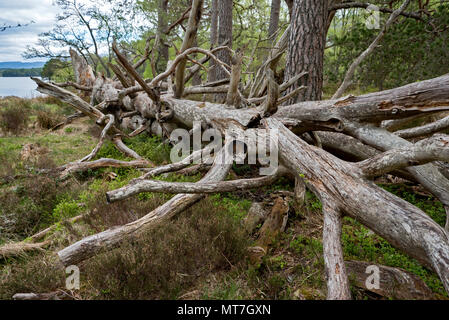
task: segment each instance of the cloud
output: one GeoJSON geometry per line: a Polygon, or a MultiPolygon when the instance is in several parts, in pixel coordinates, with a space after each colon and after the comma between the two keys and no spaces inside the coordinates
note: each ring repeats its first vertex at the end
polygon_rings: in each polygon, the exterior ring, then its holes
{"type": "MultiPolygon", "coordinates": [[[[56,23],[56,15],[62,11],[58,6],[54,5],[55,0],[0,0],[0,27],[4,25],[10,25],[14,26],[20,23],[23,27],[7,29],[0,33],[0,62],[11,61],[42,61],[42,58],[39,59],[25,60],[22,56],[27,46],[34,46],[39,38],[39,34],[53,29],[56,23]],[[29,24],[32,20],[34,23],[29,24]]],[[[102,11],[108,12],[115,5],[107,0],[78,0],[77,3],[80,4],[99,6],[102,11]]],[[[99,54],[108,54],[108,48],[103,44],[99,43],[99,54]]],[[[146,25],[143,20],[137,19],[130,23],[135,27],[146,25]]]]}
{"type": "Polygon", "coordinates": [[[34,23],[17,28],[7,29],[0,33],[0,61],[25,61],[21,55],[25,50],[27,45],[34,45],[38,38],[39,33],[47,31],[51,29],[55,22],[55,16],[59,11],[58,7],[54,6],[52,0],[22,0],[18,1],[0,1],[0,12],[2,12],[0,19],[0,26],[8,25],[26,24],[33,20],[34,23]]]}

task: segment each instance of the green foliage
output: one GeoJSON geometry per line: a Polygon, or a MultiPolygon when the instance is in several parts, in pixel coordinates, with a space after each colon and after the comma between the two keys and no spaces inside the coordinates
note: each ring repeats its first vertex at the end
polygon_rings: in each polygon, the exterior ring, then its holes
{"type": "Polygon", "coordinates": [[[81,213],[82,209],[82,207],[76,202],[78,201],[65,199],[63,201],[59,202],[53,210],[52,214],[55,220],[57,221],[61,221],[61,220],[74,217],[81,213]]]}
{"type": "MultiPolygon", "coordinates": [[[[439,32],[429,32],[429,26],[424,22],[413,19],[399,18],[400,23],[393,24],[381,41],[381,47],[376,49],[359,67],[355,76],[355,85],[351,88],[361,86],[363,91],[371,91],[373,87],[382,90],[400,86],[405,84],[438,76],[444,74],[449,67],[449,52],[446,47],[449,40],[449,33],[446,27],[449,20],[449,6],[444,3],[434,3],[432,14],[432,23],[439,32]]],[[[334,90],[331,84],[341,82],[350,64],[365,50],[378,34],[379,30],[367,28],[365,24],[365,10],[361,9],[343,11],[336,15],[329,30],[328,41],[333,46],[325,52],[325,74],[330,84],[328,90],[334,90]]],[[[388,14],[382,15],[381,27],[385,24],[388,14]]]]}
{"type": "Polygon", "coordinates": [[[282,270],[286,267],[287,263],[285,260],[284,256],[282,254],[277,256],[269,258],[269,263],[271,268],[276,271],[281,270],[282,270]]]}
{"type": "Polygon", "coordinates": [[[241,284],[230,276],[229,275],[226,279],[210,292],[207,290],[202,294],[201,299],[206,300],[241,300],[246,298],[240,294],[241,288],[241,284]]]}
{"type": "Polygon", "coordinates": [[[73,66],[72,68],[71,62],[56,58],[51,58],[53,59],[48,60],[44,66],[42,70],[41,76],[50,80],[61,82],[74,81],[73,66]]]}
{"type": "Polygon", "coordinates": [[[219,207],[223,206],[227,208],[227,212],[234,218],[239,221],[247,214],[250,207],[252,203],[250,200],[244,199],[238,199],[234,198],[230,195],[224,196],[220,194],[210,196],[215,206],[219,207]]]}
{"type": "Polygon", "coordinates": [[[321,241],[318,240],[314,238],[309,237],[305,237],[301,235],[298,235],[297,237],[290,242],[290,247],[299,255],[306,255],[310,257],[317,256],[319,257],[322,253],[323,249],[321,241]]]}
{"type": "MultiPolygon", "coordinates": [[[[170,160],[170,147],[166,144],[162,143],[161,139],[155,136],[151,136],[151,137],[146,134],[142,134],[135,137],[128,139],[124,139],[124,143],[130,148],[135,151],[140,155],[145,158],[157,164],[168,163],[170,160]]],[[[99,152],[96,158],[112,158],[126,160],[128,159],[109,141],[106,141],[105,143],[99,152]]]]}

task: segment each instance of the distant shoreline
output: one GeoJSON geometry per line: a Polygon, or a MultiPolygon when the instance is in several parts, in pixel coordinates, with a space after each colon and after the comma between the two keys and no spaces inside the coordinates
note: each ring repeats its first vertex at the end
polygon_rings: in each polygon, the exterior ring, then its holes
{"type": "Polygon", "coordinates": [[[42,68],[21,69],[13,69],[7,68],[1,69],[0,67],[0,77],[28,77],[33,76],[33,77],[37,76],[41,76],[42,72],[42,68]]]}

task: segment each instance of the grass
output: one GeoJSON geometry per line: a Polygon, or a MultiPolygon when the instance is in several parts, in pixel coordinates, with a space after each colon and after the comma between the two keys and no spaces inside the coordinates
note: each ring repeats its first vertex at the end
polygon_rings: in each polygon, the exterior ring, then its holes
{"type": "Polygon", "coordinates": [[[86,134],[62,136],[56,133],[42,133],[27,137],[0,137],[0,157],[5,156],[19,158],[22,149],[24,145],[29,143],[38,145],[49,149],[49,157],[54,161],[56,165],[61,165],[78,159],[82,155],[88,154],[94,147],[96,143],[94,138],[86,134]]]}

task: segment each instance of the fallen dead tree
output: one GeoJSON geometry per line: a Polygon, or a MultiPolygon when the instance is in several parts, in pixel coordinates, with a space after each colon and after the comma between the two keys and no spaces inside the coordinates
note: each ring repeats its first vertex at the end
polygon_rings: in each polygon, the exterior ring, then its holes
{"type": "MultiPolygon", "coordinates": [[[[70,104],[78,111],[95,120],[98,126],[104,127],[102,139],[111,139],[120,150],[136,160],[135,166],[151,166],[148,162],[126,146],[121,139],[128,130],[136,135],[145,132],[159,135],[168,141],[172,131],[177,128],[193,129],[194,121],[200,121],[203,128],[214,128],[226,135],[225,147],[215,154],[214,163],[203,179],[196,183],[170,183],[146,180],[161,173],[185,169],[193,158],[162,167],[149,169],[147,175],[118,190],[107,193],[108,201],[117,201],[141,192],[164,192],[179,193],[165,204],[138,220],[83,239],[57,252],[64,266],[79,263],[103,251],[117,247],[128,238],[149,230],[155,225],[180,213],[204,197],[205,193],[240,190],[272,184],[279,177],[279,170],[271,176],[223,182],[232,164],[220,161],[233,142],[255,143],[277,133],[279,161],[290,175],[317,195],[323,204],[324,225],[323,240],[329,299],[350,299],[348,278],[340,240],[343,215],[348,215],[366,226],[398,248],[438,274],[447,292],[449,292],[449,234],[421,210],[375,185],[370,179],[386,173],[402,173],[418,182],[441,201],[449,214],[449,182],[435,161],[449,161],[448,152],[449,138],[443,134],[416,143],[406,140],[407,134],[391,132],[381,127],[382,122],[438,113],[449,110],[449,75],[412,84],[399,88],[356,97],[350,96],[336,100],[304,102],[281,107],[278,90],[285,90],[290,84],[278,85],[272,81],[267,63],[256,79],[249,96],[238,99],[242,95],[235,83],[218,89],[222,92],[227,88],[231,101],[240,101],[238,106],[201,102],[175,98],[184,96],[189,90],[182,81],[189,54],[204,54],[218,63],[234,81],[240,77],[231,68],[217,59],[212,51],[191,47],[201,9],[201,1],[193,0],[186,40],[181,51],[165,72],[148,81],[144,80],[120,52],[114,47],[120,66],[117,72],[127,75],[116,81],[99,76],[93,78],[92,72],[82,72],[85,64],[80,57],[72,58],[78,85],[92,87],[90,104],[76,95],[54,84],[34,79],[40,92],[56,97],[70,104]],[[356,154],[362,162],[348,162],[322,149],[308,144],[301,136],[314,131],[322,131],[327,148],[356,154]],[[265,128],[269,134],[264,136],[258,133],[246,134],[255,128],[265,128]],[[337,134],[346,137],[350,142],[340,144],[337,134]],[[350,148],[351,141],[356,141],[359,149],[350,148]],[[255,102],[260,107],[252,107],[251,101],[255,102]]],[[[94,161],[80,162],[67,165],[66,171],[73,172],[84,166],[95,168],[94,161]]],[[[429,133],[438,132],[444,125],[440,123],[419,130],[429,133]]],[[[271,56],[277,59],[282,51],[282,47],[271,56]]],[[[97,147],[86,159],[93,159],[97,147]]],[[[109,158],[107,165],[113,166],[114,162],[109,158]]]]}

